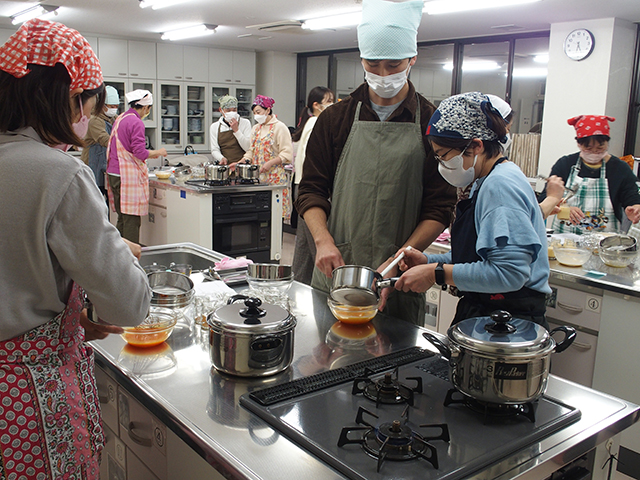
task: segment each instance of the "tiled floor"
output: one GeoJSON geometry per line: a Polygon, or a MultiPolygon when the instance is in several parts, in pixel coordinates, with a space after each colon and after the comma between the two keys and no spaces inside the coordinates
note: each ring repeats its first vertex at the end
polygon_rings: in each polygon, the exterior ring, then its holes
{"type": "Polygon", "coordinates": [[[291,265],[293,260],[294,249],[295,243],[295,235],[290,233],[284,232],[283,235],[283,239],[282,254],[280,264],[285,265],[291,265]]]}

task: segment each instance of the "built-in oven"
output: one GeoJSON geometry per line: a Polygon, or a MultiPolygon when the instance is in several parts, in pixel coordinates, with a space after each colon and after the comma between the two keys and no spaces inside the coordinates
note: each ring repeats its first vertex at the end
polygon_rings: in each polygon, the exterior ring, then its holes
{"type": "Polygon", "coordinates": [[[256,262],[266,262],[270,261],[271,237],[271,191],[253,192],[213,193],[213,250],[232,257],[245,256],[256,262]]]}

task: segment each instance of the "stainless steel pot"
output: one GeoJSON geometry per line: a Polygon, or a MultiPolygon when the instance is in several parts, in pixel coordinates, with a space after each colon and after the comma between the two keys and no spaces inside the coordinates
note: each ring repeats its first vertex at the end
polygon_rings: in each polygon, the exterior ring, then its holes
{"type": "Polygon", "coordinates": [[[248,180],[259,179],[259,169],[258,165],[252,164],[248,162],[244,163],[237,163],[236,166],[237,174],[239,178],[248,180]]]}
{"type": "Polygon", "coordinates": [[[210,355],[213,366],[218,370],[228,374],[249,377],[258,377],[276,374],[289,367],[293,358],[295,317],[286,310],[279,306],[261,302],[261,300],[243,295],[236,295],[230,298],[227,305],[219,308],[208,316],[210,355]],[[244,300],[244,303],[235,303],[239,300],[244,300]]]}
{"type": "Polygon", "coordinates": [[[225,165],[220,165],[218,161],[214,163],[209,162],[204,165],[205,180],[212,181],[224,181],[228,179],[229,173],[229,168],[225,165]]]}
{"type": "Polygon", "coordinates": [[[378,304],[380,299],[380,290],[383,288],[394,286],[399,277],[384,279],[381,274],[370,268],[365,266],[346,265],[334,269],[332,273],[332,283],[330,295],[336,302],[353,307],[360,306],[369,306],[378,304]]]}
{"type": "Polygon", "coordinates": [[[520,404],[537,400],[544,392],[547,385],[551,353],[561,353],[570,346],[577,334],[572,327],[562,326],[549,332],[543,327],[531,321],[520,319],[513,319],[509,313],[504,311],[495,311],[490,316],[466,319],[449,328],[448,332],[449,346],[446,345],[433,334],[425,332],[423,336],[429,341],[450,361],[450,378],[455,388],[462,393],[479,401],[496,404],[520,404]],[[557,331],[563,332],[565,336],[561,343],[556,343],[552,336],[557,331]]]}

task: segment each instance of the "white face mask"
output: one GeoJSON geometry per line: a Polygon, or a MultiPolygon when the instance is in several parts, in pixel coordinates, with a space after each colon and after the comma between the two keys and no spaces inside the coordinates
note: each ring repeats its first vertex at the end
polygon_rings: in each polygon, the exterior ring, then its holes
{"type": "Polygon", "coordinates": [[[264,124],[267,118],[267,115],[260,115],[254,114],[254,117],[255,121],[259,124],[264,124]]]}
{"type": "Polygon", "coordinates": [[[234,120],[239,121],[240,117],[240,115],[236,112],[224,112],[224,114],[223,114],[226,120],[229,121],[234,120]]]}
{"type": "Polygon", "coordinates": [[[117,115],[118,111],[118,109],[116,108],[107,108],[106,113],[107,116],[110,117],[114,117],[117,115]]]}
{"type": "Polygon", "coordinates": [[[582,151],[580,152],[580,156],[585,162],[585,163],[593,165],[596,164],[600,163],[603,159],[608,153],[608,151],[607,151],[600,153],[590,153],[582,151]]]}
{"type": "Polygon", "coordinates": [[[369,86],[376,94],[382,98],[393,98],[398,94],[407,82],[410,66],[406,70],[398,73],[385,76],[381,76],[368,72],[365,68],[365,79],[369,86]]]}
{"type": "Polygon", "coordinates": [[[462,153],[445,162],[446,166],[439,162],[438,169],[442,177],[450,184],[455,187],[463,188],[472,183],[475,179],[475,167],[477,160],[477,154],[474,158],[473,164],[469,169],[465,170],[463,166],[464,158],[462,153]]]}
{"type": "Polygon", "coordinates": [[[503,143],[501,143],[502,149],[505,154],[511,145],[512,141],[512,139],[510,133],[507,133],[506,136],[506,141],[503,143]]]}

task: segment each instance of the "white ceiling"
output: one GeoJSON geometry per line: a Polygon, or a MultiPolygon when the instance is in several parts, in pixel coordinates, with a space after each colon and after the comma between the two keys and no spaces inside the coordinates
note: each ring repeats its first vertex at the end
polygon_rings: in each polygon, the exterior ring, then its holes
{"type": "MultiPolygon", "coordinates": [[[[160,34],[165,31],[200,23],[219,24],[216,34],[200,39],[189,39],[178,43],[194,45],[265,51],[273,50],[293,53],[356,47],[356,27],[334,31],[309,31],[296,27],[278,31],[263,30],[246,27],[288,20],[301,20],[359,9],[361,0],[192,0],[184,4],[157,10],[139,8],[137,0],[45,0],[43,4],[61,6],[60,13],[55,19],[86,34],[160,41],[160,34]],[[238,38],[249,33],[249,37],[238,38]]],[[[640,0],[543,0],[533,4],[470,12],[435,16],[423,15],[418,36],[419,42],[530,31],[548,30],[551,23],[614,17],[640,22],[640,0]]],[[[11,24],[9,17],[36,3],[25,1],[0,1],[0,28],[18,28],[11,24]]]]}

